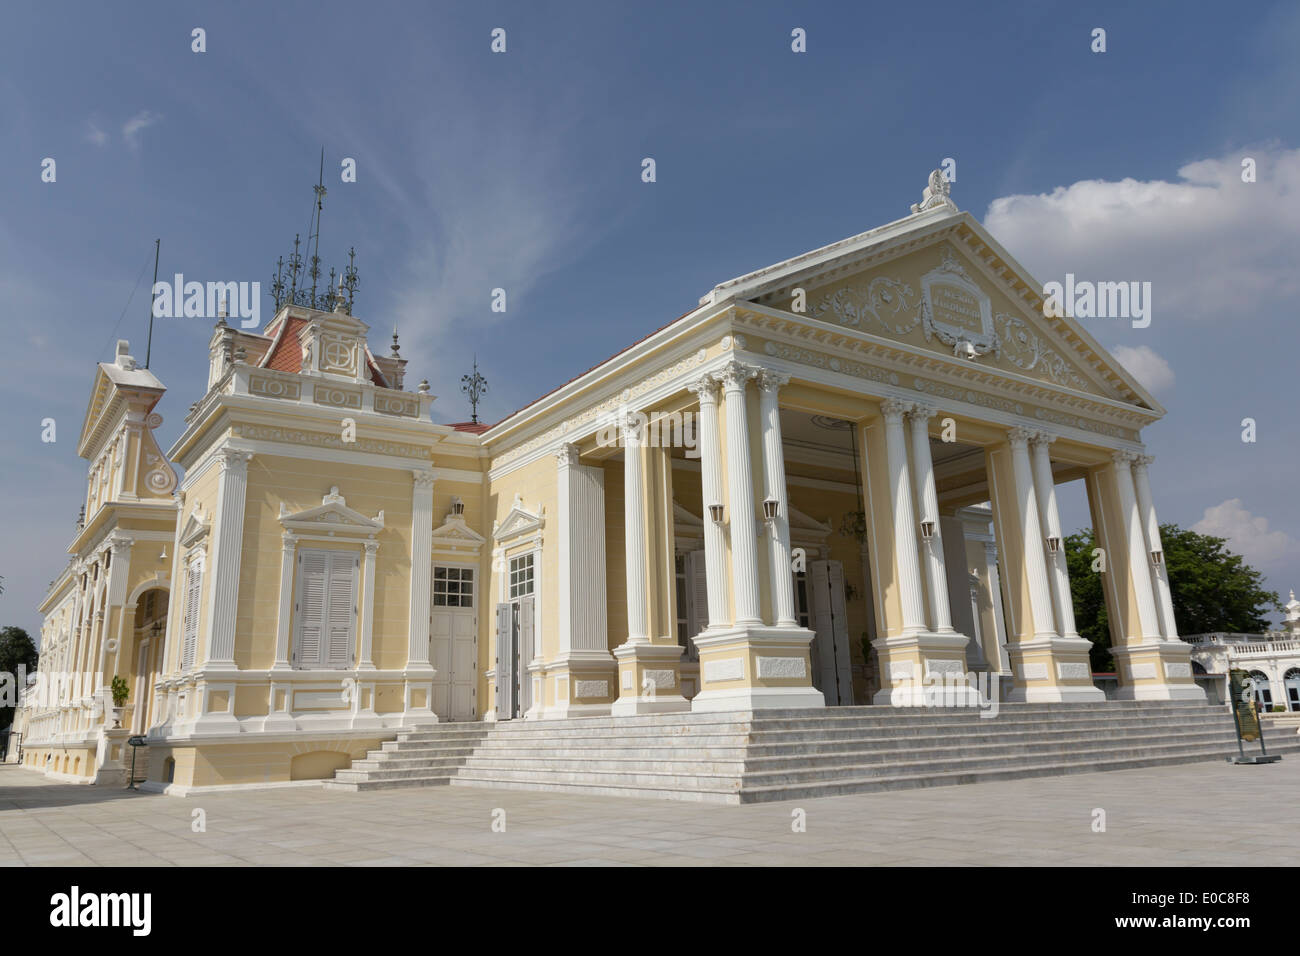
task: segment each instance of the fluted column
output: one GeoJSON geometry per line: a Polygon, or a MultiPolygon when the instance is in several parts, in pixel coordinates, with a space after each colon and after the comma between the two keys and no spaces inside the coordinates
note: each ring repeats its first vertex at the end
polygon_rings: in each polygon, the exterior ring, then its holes
{"type": "Polygon", "coordinates": [[[762,625],[759,593],[759,568],[757,550],[757,530],[746,404],[746,383],[757,375],[757,369],[733,361],[718,372],[726,398],[727,456],[730,537],[732,560],[732,584],[735,612],[735,625],[762,625]]]}
{"type": "Polygon", "coordinates": [[[917,533],[903,420],[912,403],[889,399],[880,405],[885,422],[887,467],[894,525],[893,533],[904,633],[925,632],[926,618],[922,595],[921,574],[917,548],[917,533]]]}
{"type": "Polygon", "coordinates": [[[1153,581],[1162,634],[1166,640],[1174,641],[1179,639],[1158,522],[1151,495],[1147,466],[1154,460],[1152,456],[1141,455],[1134,460],[1132,468],[1139,511],[1145,524],[1147,549],[1150,555],[1159,555],[1159,562],[1150,561],[1149,566],[1153,581]]]}
{"type": "Polygon", "coordinates": [[[713,520],[709,512],[709,506],[723,503],[723,487],[718,422],[718,387],[716,381],[707,376],[689,386],[690,390],[697,395],[700,405],[698,444],[700,455],[707,599],[709,628],[723,627],[731,623],[726,591],[725,556],[725,533],[721,523],[713,520]]]}
{"type": "Polygon", "coordinates": [[[624,479],[626,575],[628,644],[648,643],[647,566],[647,533],[645,517],[645,482],[643,470],[642,440],[645,417],[639,413],[628,413],[620,423],[624,450],[624,479]]]}
{"type": "Polygon", "coordinates": [[[1011,451],[1017,504],[1023,536],[1022,547],[1026,571],[1035,638],[1040,639],[1056,637],[1053,603],[1044,549],[1044,545],[1028,447],[1028,442],[1033,433],[1023,427],[1011,428],[1008,434],[1011,451]]]}
{"type": "Polygon", "coordinates": [[[1130,452],[1121,451],[1113,454],[1119,509],[1124,521],[1123,529],[1129,550],[1130,578],[1135,595],[1138,615],[1138,632],[1143,641],[1156,641],[1162,638],[1150,571],[1150,558],[1146,548],[1146,539],[1136,497],[1132,465],[1137,456],[1130,452]]]}
{"type": "Polygon", "coordinates": [[[1074,618],[1066,557],[1055,493],[1055,484],[1050,461],[1050,445],[1056,437],[1040,432],[1030,438],[1035,494],[1039,511],[1040,525],[1047,539],[1055,539],[1058,545],[1054,553],[1044,540],[1039,547],[1048,547],[1045,553],[1054,599],[1055,621],[1058,632],[1065,637],[1078,637],[1074,618]]]}
{"type": "Polygon", "coordinates": [[[254,457],[252,452],[230,448],[224,448],[217,452],[220,469],[217,504],[213,520],[213,551],[210,565],[213,575],[209,598],[204,659],[206,663],[233,664],[238,594],[242,550],[248,462],[254,457]]]}
{"type": "Polygon", "coordinates": [[[936,489],[928,430],[928,420],[937,414],[937,409],[917,403],[907,414],[911,428],[916,499],[921,510],[920,521],[930,523],[932,534],[928,540],[923,538],[921,543],[925,556],[927,584],[929,590],[931,623],[934,630],[941,633],[954,633],[952,623],[936,489]]]}
{"type": "Polygon", "coordinates": [[[407,666],[416,665],[422,669],[430,666],[430,612],[432,572],[433,494],[436,477],[432,471],[413,470],[411,559],[407,666]]]}
{"type": "Polygon", "coordinates": [[[790,381],[787,375],[763,368],[758,377],[764,460],[764,481],[765,499],[776,501],[776,515],[769,523],[769,561],[771,569],[773,602],[777,626],[793,627],[797,625],[791,557],[788,499],[779,413],[778,391],[790,381]]]}

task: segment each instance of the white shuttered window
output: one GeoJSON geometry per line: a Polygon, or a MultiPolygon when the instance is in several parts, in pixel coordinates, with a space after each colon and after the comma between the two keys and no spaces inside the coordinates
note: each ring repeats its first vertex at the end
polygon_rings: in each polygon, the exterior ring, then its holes
{"type": "Polygon", "coordinates": [[[182,628],[183,639],[182,648],[181,671],[187,671],[194,666],[196,653],[199,611],[202,588],[203,560],[201,556],[197,556],[188,563],[183,609],[182,628]]]}
{"type": "Polygon", "coordinates": [[[299,594],[295,615],[297,620],[293,662],[297,668],[348,668],[354,664],[357,611],[356,602],[359,555],[349,551],[304,549],[299,552],[299,594]]]}

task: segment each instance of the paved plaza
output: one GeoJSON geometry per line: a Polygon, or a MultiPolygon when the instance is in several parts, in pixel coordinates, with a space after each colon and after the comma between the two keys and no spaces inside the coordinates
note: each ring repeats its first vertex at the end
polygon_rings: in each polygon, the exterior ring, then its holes
{"type": "Polygon", "coordinates": [[[1238,768],[1223,762],[741,806],[448,787],[356,793],[331,792],[315,787],[215,793],[183,798],[45,781],[37,772],[0,765],[0,865],[134,866],[307,865],[1204,865],[1276,866],[1300,863],[1300,758],[1289,757],[1276,765],[1238,768]],[[1095,810],[1105,810],[1105,832],[1094,832],[1095,810]],[[806,814],[806,832],[793,832],[799,809],[806,814]],[[194,832],[200,817],[206,832],[194,832]]]}

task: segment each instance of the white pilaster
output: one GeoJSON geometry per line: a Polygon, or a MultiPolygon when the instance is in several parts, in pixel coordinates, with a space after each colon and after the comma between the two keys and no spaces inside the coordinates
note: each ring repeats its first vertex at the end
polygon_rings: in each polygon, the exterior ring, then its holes
{"type": "Polygon", "coordinates": [[[409,637],[407,666],[425,670],[429,669],[430,611],[432,572],[433,493],[436,477],[432,471],[413,470],[411,567],[408,633],[409,637]]]}
{"type": "Polygon", "coordinates": [[[772,576],[771,584],[777,627],[797,627],[792,568],[789,523],[789,509],[779,412],[778,391],[790,381],[787,375],[763,368],[758,377],[764,460],[764,478],[765,500],[776,501],[776,516],[768,522],[769,562],[772,576]]]}
{"type": "Polygon", "coordinates": [[[730,625],[731,621],[726,592],[725,553],[725,533],[722,523],[713,520],[710,514],[710,505],[721,505],[723,501],[723,489],[718,421],[718,385],[711,377],[706,377],[688,387],[698,396],[700,406],[698,444],[700,454],[707,598],[709,627],[714,629],[730,625]]]}
{"type": "Polygon", "coordinates": [[[577,445],[565,444],[557,454],[558,560],[558,587],[561,598],[558,608],[558,657],[563,660],[574,651],[594,652],[601,661],[609,661],[605,587],[606,578],[603,469],[581,466],[577,445]]]}
{"type": "Polygon", "coordinates": [[[364,551],[361,614],[360,626],[361,652],[358,670],[375,670],[373,659],[373,626],[376,553],[379,546],[378,542],[371,540],[363,541],[364,551]]]}
{"type": "Polygon", "coordinates": [[[282,557],[275,657],[272,669],[290,669],[289,655],[290,631],[292,617],[294,570],[298,535],[290,531],[284,531],[282,535],[282,557]]]}
{"type": "Polygon", "coordinates": [[[643,469],[642,442],[645,417],[638,413],[629,413],[620,424],[624,449],[624,481],[626,573],[628,644],[648,643],[647,566],[647,534],[644,509],[646,496],[643,469]]]}
{"type": "Polygon", "coordinates": [[[248,463],[253,457],[253,452],[226,447],[216,452],[219,468],[217,504],[213,518],[212,545],[209,568],[212,575],[204,634],[203,661],[208,664],[233,664],[238,592],[242,551],[248,463]]]}
{"type": "Polygon", "coordinates": [[[1119,509],[1124,518],[1124,532],[1129,550],[1130,578],[1134,589],[1138,616],[1138,632],[1143,641],[1157,641],[1162,638],[1150,571],[1150,558],[1146,546],[1146,538],[1136,498],[1132,465],[1137,456],[1130,452],[1116,452],[1112,456],[1116,478],[1119,509]]]}
{"type": "Polygon", "coordinates": [[[1011,450],[1017,503],[1023,535],[1022,550],[1026,571],[1035,639],[1048,639],[1057,637],[1054,612],[1038,508],[1027,441],[1034,434],[1025,428],[1016,427],[1009,430],[1008,434],[1011,450]]]}
{"type": "Polygon", "coordinates": [[[930,601],[930,614],[933,630],[939,633],[954,633],[952,622],[936,488],[928,430],[928,420],[938,412],[933,407],[917,404],[906,414],[910,422],[915,476],[916,500],[921,510],[920,522],[929,524],[932,530],[929,540],[922,537],[921,545],[926,558],[926,575],[930,601]]]}
{"type": "Polygon", "coordinates": [[[1152,499],[1147,466],[1154,460],[1152,456],[1141,455],[1136,458],[1132,466],[1138,506],[1145,525],[1148,556],[1159,555],[1159,563],[1151,560],[1149,564],[1155,589],[1162,634],[1166,640],[1179,640],[1159,526],[1152,499]]]}
{"type": "Polygon", "coordinates": [[[917,548],[917,533],[903,420],[912,403],[891,399],[881,403],[881,411],[885,421],[886,451],[890,498],[894,522],[893,532],[902,614],[903,634],[910,635],[926,632],[926,618],[922,595],[921,573],[917,548]]]}
{"type": "Polygon", "coordinates": [[[1078,638],[1074,617],[1066,556],[1055,493],[1055,485],[1050,458],[1050,445],[1056,437],[1039,431],[1030,439],[1035,495],[1039,511],[1040,525],[1047,539],[1055,539],[1057,546],[1054,553],[1045,539],[1039,547],[1046,547],[1045,558],[1048,566],[1054,601],[1055,623],[1058,631],[1063,637],[1078,638]]]}
{"type": "Polygon", "coordinates": [[[732,361],[718,372],[726,398],[728,504],[732,563],[732,586],[736,625],[762,625],[759,595],[759,568],[757,550],[757,530],[747,416],[746,383],[757,375],[757,369],[732,361]]]}

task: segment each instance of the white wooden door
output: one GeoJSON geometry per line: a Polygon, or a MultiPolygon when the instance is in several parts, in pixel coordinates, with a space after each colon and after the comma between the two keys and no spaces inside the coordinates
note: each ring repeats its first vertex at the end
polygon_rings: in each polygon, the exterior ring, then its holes
{"type": "Polygon", "coordinates": [[[477,681],[477,599],[475,568],[463,565],[436,565],[433,570],[433,580],[430,625],[430,660],[435,670],[433,709],[439,717],[450,720],[471,720],[475,715],[475,697],[477,681]]]}
{"type": "Polygon", "coordinates": [[[496,689],[495,712],[498,720],[507,720],[513,718],[515,711],[515,648],[513,619],[514,605],[510,603],[501,603],[496,606],[496,636],[497,642],[495,666],[495,679],[496,689]]]}

